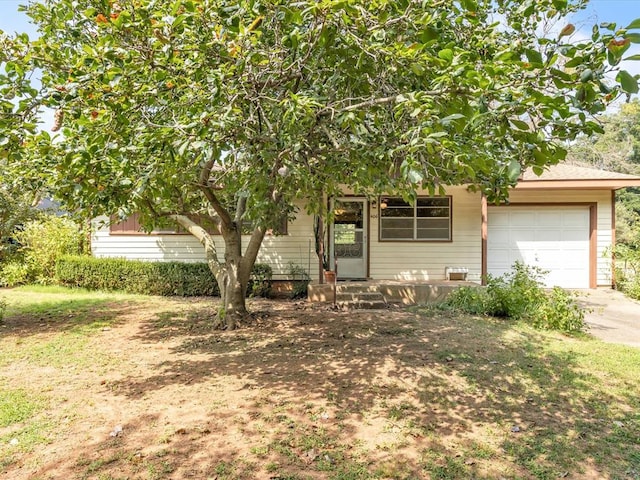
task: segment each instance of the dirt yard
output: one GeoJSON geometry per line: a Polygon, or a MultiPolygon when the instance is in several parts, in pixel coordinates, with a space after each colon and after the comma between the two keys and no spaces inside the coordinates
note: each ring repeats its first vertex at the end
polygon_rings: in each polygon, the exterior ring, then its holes
{"type": "Polygon", "coordinates": [[[340,312],[296,302],[253,300],[249,308],[257,314],[255,324],[230,333],[210,330],[213,305],[209,299],[186,300],[140,297],[123,297],[46,303],[39,309],[10,311],[0,329],[0,388],[25,393],[35,407],[28,419],[0,427],[0,475],[7,479],[298,479],[609,478],[640,478],[639,430],[638,399],[630,399],[631,379],[616,379],[614,389],[602,385],[600,372],[587,372],[580,362],[580,345],[596,342],[543,334],[493,320],[482,320],[404,310],[340,312]]]}

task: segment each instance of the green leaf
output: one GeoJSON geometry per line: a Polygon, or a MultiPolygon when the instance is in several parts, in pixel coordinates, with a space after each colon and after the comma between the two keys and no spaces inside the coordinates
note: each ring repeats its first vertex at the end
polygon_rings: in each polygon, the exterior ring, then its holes
{"type": "Polygon", "coordinates": [[[510,123],[516,128],[523,131],[529,131],[531,126],[527,123],[521,120],[517,119],[509,119],[510,123]]]}
{"type": "Polygon", "coordinates": [[[525,52],[527,58],[530,63],[540,65],[544,62],[543,61],[542,54],[539,52],[535,50],[531,49],[527,49],[525,52]]]}
{"type": "Polygon", "coordinates": [[[451,49],[445,48],[447,49],[440,50],[438,53],[438,57],[449,62],[453,61],[453,52],[451,49]]]}
{"type": "Polygon", "coordinates": [[[625,33],[623,37],[627,39],[631,42],[636,44],[640,43],[640,33],[625,33]]]}
{"type": "Polygon", "coordinates": [[[593,79],[593,72],[591,69],[587,69],[582,72],[580,76],[580,80],[582,83],[586,83],[593,79]]]}
{"type": "Polygon", "coordinates": [[[640,60],[640,54],[636,54],[624,58],[623,60],[630,60],[635,61],[640,60]]]}
{"type": "Polygon", "coordinates": [[[521,173],[521,166],[518,160],[514,158],[512,159],[507,168],[507,176],[510,182],[513,183],[517,181],[521,173]]]}
{"type": "Polygon", "coordinates": [[[407,179],[414,184],[418,184],[422,182],[424,178],[421,172],[418,171],[414,169],[410,169],[407,173],[407,179]]]}
{"type": "Polygon", "coordinates": [[[420,76],[424,75],[425,71],[424,67],[421,64],[417,63],[412,63],[410,67],[414,74],[418,75],[416,76],[420,76]]]}
{"type": "Polygon", "coordinates": [[[633,76],[625,70],[621,70],[617,75],[616,80],[619,81],[623,90],[628,93],[638,93],[639,89],[638,84],[638,80],[633,76]]]}
{"type": "Polygon", "coordinates": [[[634,20],[626,27],[626,30],[639,29],[640,29],[640,18],[638,18],[634,20]]]}
{"type": "Polygon", "coordinates": [[[561,10],[561,11],[567,8],[568,1],[566,0],[553,0],[553,5],[557,10],[561,10]]]}
{"type": "Polygon", "coordinates": [[[439,120],[441,124],[446,126],[452,123],[453,121],[461,119],[466,117],[462,114],[457,113],[455,114],[451,114],[439,120]]]}

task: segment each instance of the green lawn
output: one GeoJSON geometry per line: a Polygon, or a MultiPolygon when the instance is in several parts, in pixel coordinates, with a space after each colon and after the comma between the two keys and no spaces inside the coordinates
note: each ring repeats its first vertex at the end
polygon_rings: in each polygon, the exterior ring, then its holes
{"type": "Polygon", "coordinates": [[[249,306],[260,313],[256,325],[234,332],[215,332],[208,327],[215,305],[209,299],[173,299],[32,287],[0,291],[10,305],[0,332],[0,469],[8,478],[157,479],[207,478],[228,479],[449,479],[484,478],[544,479],[567,478],[639,479],[640,475],[640,349],[604,343],[585,335],[571,337],[537,331],[523,324],[447,314],[430,309],[394,310],[386,312],[335,312],[283,302],[254,301],[249,306]],[[118,424],[124,432],[111,435],[118,424]]]}

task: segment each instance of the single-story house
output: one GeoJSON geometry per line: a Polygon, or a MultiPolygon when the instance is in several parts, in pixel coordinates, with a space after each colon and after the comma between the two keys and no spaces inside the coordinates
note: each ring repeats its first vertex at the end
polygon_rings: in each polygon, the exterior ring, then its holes
{"type": "MultiPolygon", "coordinates": [[[[335,216],[332,224],[327,226],[329,259],[332,266],[337,259],[339,279],[360,279],[441,281],[463,274],[467,280],[481,282],[486,274],[499,275],[508,271],[516,260],[550,271],[545,283],[570,288],[612,287],[613,281],[613,263],[609,250],[615,242],[615,190],[630,186],[640,186],[640,177],[565,164],[553,166],[538,177],[527,170],[510,194],[508,204],[490,205],[480,193],[471,192],[464,186],[449,187],[443,197],[419,196],[415,205],[392,195],[382,195],[372,199],[348,194],[332,200],[335,216]]],[[[167,230],[144,235],[133,220],[115,225],[98,227],[92,237],[92,251],[95,256],[165,261],[197,261],[205,259],[202,247],[195,238],[187,234],[167,230]]],[[[313,280],[319,281],[318,259],[315,251],[314,218],[301,212],[287,227],[284,235],[269,235],[265,239],[257,261],[271,265],[276,276],[285,277],[291,264],[305,268],[313,280]]]]}

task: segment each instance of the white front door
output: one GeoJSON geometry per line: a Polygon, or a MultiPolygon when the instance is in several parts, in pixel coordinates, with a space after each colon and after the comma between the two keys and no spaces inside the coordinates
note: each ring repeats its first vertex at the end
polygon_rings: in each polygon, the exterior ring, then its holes
{"type": "Polygon", "coordinates": [[[330,248],[332,268],[336,259],[338,264],[338,279],[363,279],[367,277],[368,229],[367,199],[363,198],[342,197],[334,200],[334,219],[331,231],[330,248]]]}

